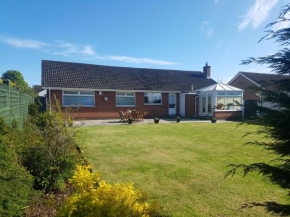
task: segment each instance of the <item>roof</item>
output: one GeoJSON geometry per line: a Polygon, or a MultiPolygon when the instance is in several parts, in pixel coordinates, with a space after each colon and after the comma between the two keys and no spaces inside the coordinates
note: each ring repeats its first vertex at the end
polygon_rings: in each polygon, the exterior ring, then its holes
{"type": "Polygon", "coordinates": [[[44,90],[41,85],[34,85],[33,88],[34,93],[38,93],[42,91],[43,90],[44,90]]]}
{"type": "Polygon", "coordinates": [[[207,87],[203,88],[197,91],[205,92],[210,91],[243,91],[243,90],[232,86],[227,84],[220,83],[216,83],[216,84],[211,85],[207,87]]]}
{"type": "Polygon", "coordinates": [[[289,79],[290,77],[290,76],[284,75],[271,74],[265,73],[247,72],[240,72],[232,79],[227,83],[229,84],[237,77],[241,74],[242,75],[258,85],[262,85],[265,82],[276,81],[284,79],[289,79]]]}
{"type": "Polygon", "coordinates": [[[191,91],[192,84],[194,85],[194,89],[199,89],[210,85],[216,83],[213,79],[209,79],[204,76],[202,72],[198,71],[165,70],[161,69],[132,68],[126,67],[108,66],[65,62],[42,60],[42,87],[47,88],[79,88],[107,90],[137,90],[160,91],[177,91],[186,92],[191,91]]]}

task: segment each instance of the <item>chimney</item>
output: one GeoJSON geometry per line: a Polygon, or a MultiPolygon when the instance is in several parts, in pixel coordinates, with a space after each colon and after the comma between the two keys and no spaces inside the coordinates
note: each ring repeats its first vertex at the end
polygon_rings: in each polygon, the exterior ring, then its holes
{"type": "Polygon", "coordinates": [[[206,78],[210,78],[211,68],[212,67],[207,65],[209,64],[206,62],[206,64],[203,68],[203,74],[206,78]]]}

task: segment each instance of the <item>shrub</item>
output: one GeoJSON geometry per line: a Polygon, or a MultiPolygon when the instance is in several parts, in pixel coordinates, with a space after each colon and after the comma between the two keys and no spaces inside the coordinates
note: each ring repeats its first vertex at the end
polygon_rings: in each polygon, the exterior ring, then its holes
{"type": "Polygon", "coordinates": [[[75,135],[78,131],[76,127],[65,127],[66,120],[63,119],[63,116],[60,110],[50,112],[38,113],[37,118],[33,117],[28,118],[24,125],[23,129],[17,137],[21,145],[18,149],[21,162],[34,177],[34,189],[45,189],[46,191],[62,189],[65,185],[65,183],[72,175],[76,164],[80,164],[84,163],[81,152],[77,151],[77,146],[74,140],[75,135]]]}
{"type": "Polygon", "coordinates": [[[33,189],[32,188],[33,180],[31,175],[26,171],[24,167],[18,164],[17,159],[14,148],[7,143],[6,142],[6,137],[0,134],[0,216],[21,216],[25,208],[28,204],[29,199],[33,189]]]}
{"type": "Polygon", "coordinates": [[[181,118],[178,116],[176,121],[178,122],[176,123],[179,123],[181,118]]]}
{"type": "Polygon", "coordinates": [[[101,176],[97,173],[90,173],[91,166],[78,166],[74,174],[72,179],[70,179],[70,183],[75,187],[76,191],[73,195],[66,200],[64,206],[60,208],[58,215],[59,217],[76,216],[81,216],[85,217],[92,216],[98,217],[107,216],[123,217],[160,216],[161,208],[156,201],[147,202],[147,194],[140,190],[135,192],[132,183],[128,184],[118,184],[112,185],[108,184],[104,181],[99,181],[101,176]]]}
{"type": "Polygon", "coordinates": [[[8,133],[10,129],[9,130],[9,125],[6,123],[2,117],[0,117],[0,136],[3,135],[7,134],[8,133]]]}

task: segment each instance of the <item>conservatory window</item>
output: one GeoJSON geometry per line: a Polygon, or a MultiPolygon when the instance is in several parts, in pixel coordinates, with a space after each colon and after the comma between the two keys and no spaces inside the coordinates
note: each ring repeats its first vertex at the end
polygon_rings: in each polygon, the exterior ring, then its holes
{"type": "Polygon", "coordinates": [[[205,114],[206,112],[206,94],[202,94],[202,113],[205,114]]]}
{"type": "Polygon", "coordinates": [[[218,96],[217,99],[217,104],[216,109],[219,110],[241,110],[242,101],[242,97],[240,96],[236,96],[235,92],[234,94],[233,92],[232,96],[228,96],[228,94],[225,96],[218,96]]]}
{"type": "Polygon", "coordinates": [[[210,113],[211,115],[212,111],[212,94],[208,94],[208,113],[210,113]]]}

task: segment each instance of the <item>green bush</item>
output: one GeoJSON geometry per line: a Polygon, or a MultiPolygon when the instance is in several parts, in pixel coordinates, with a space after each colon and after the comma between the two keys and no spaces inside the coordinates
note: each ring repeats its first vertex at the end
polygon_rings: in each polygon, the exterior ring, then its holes
{"type": "Polygon", "coordinates": [[[33,180],[31,175],[26,171],[24,167],[20,165],[17,161],[17,157],[15,153],[14,148],[6,142],[6,138],[2,135],[0,135],[0,216],[21,216],[28,203],[31,194],[33,190],[32,188],[33,180]]]}
{"type": "Polygon", "coordinates": [[[48,112],[37,114],[37,118],[33,117],[29,117],[25,123],[22,130],[17,137],[18,139],[17,143],[22,145],[17,149],[22,163],[33,176],[34,178],[34,189],[45,189],[46,191],[63,189],[61,188],[65,187],[65,182],[72,176],[76,164],[83,164],[82,154],[77,151],[77,147],[74,138],[77,132],[77,128],[73,127],[65,127],[66,123],[60,110],[48,112]]]}
{"type": "Polygon", "coordinates": [[[6,123],[2,117],[0,117],[0,135],[4,135],[8,133],[10,129],[9,130],[9,125],[6,123]]]}

